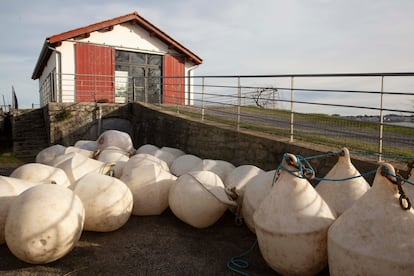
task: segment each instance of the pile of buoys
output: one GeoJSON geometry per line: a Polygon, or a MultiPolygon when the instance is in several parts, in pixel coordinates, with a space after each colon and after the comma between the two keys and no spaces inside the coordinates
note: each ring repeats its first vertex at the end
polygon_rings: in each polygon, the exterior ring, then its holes
{"type": "Polygon", "coordinates": [[[9,177],[0,176],[0,244],[5,242],[16,257],[28,263],[41,264],[52,262],[66,255],[75,245],[83,231],[109,232],[117,230],[126,224],[131,215],[161,215],[168,207],[179,220],[195,228],[204,228],[215,224],[228,209],[235,214],[236,222],[243,222],[257,237],[260,251],[267,264],[279,274],[316,275],[328,265],[331,275],[355,274],[366,275],[388,275],[395,272],[401,275],[414,275],[414,240],[410,238],[414,229],[414,213],[409,200],[414,194],[414,167],[409,179],[404,182],[399,179],[391,165],[380,163],[372,188],[352,163],[349,151],[345,148],[335,154],[339,160],[323,178],[318,179],[306,158],[286,152],[277,170],[264,171],[253,165],[244,164],[237,167],[224,160],[204,159],[173,147],[160,147],[148,144],[135,148],[128,134],[120,131],[110,130],[101,134],[96,141],[80,140],[71,146],[53,145],[40,151],[36,157],[36,163],[29,163],[15,169],[9,177]],[[310,183],[310,179],[320,181],[315,187],[310,183]]]}

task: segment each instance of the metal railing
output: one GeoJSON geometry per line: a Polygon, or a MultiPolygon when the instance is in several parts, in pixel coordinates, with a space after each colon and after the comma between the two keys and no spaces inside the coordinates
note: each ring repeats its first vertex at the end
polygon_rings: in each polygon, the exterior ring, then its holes
{"type": "Polygon", "coordinates": [[[351,150],[364,152],[378,156],[378,160],[391,156],[413,158],[414,154],[414,73],[362,73],[360,74],[302,74],[223,76],[189,76],[132,78],[115,76],[69,75],[55,76],[60,80],[52,81],[55,85],[60,83],[61,87],[55,87],[54,96],[55,101],[75,102],[82,98],[90,101],[127,102],[140,101],[152,103],[168,109],[204,120],[211,120],[234,126],[235,130],[249,129],[284,137],[291,142],[298,140],[338,147],[347,147],[351,150]],[[84,89],[79,89],[79,84],[83,85],[84,89]]]}

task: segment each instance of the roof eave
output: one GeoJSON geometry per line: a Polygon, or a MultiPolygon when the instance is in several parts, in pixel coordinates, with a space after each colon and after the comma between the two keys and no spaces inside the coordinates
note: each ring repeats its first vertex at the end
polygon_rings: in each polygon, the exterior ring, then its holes
{"type": "Polygon", "coordinates": [[[40,77],[44,67],[47,62],[47,61],[51,54],[51,50],[49,49],[50,45],[48,39],[46,39],[44,43],[38,59],[31,78],[34,80],[38,79],[40,77]]]}

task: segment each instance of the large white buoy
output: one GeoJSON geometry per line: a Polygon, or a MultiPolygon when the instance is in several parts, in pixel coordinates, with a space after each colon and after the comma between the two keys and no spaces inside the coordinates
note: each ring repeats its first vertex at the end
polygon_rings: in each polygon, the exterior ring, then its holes
{"type": "Polygon", "coordinates": [[[129,153],[124,151],[120,148],[113,146],[108,146],[102,150],[98,152],[97,153],[97,157],[96,155],[95,159],[106,163],[115,163],[121,161],[126,163],[129,159],[129,153]]]}
{"type": "Polygon", "coordinates": [[[15,169],[9,176],[12,177],[34,182],[40,182],[61,185],[66,187],[71,184],[65,172],[61,169],[51,166],[39,163],[27,163],[15,169]]]}
{"type": "Polygon", "coordinates": [[[190,154],[186,154],[176,158],[173,162],[170,167],[170,170],[174,175],[179,176],[183,175],[187,173],[196,169],[201,169],[203,160],[200,158],[194,155],[190,154]]]}
{"type": "Polygon", "coordinates": [[[328,237],[329,270],[331,275],[414,275],[414,211],[412,207],[408,208],[407,201],[403,198],[400,206],[398,187],[395,182],[395,170],[390,164],[384,163],[379,166],[371,189],[367,192],[336,220],[329,229],[328,237]]]}
{"type": "Polygon", "coordinates": [[[263,172],[263,170],[253,165],[241,165],[232,170],[227,176],[223,183],[228,194],[231,194],[233,199],[236,199],[238,206],[237,210],[231,210],[232,212],[236,212],[236,216],[241,216],[241,208],[246,187],[247,183],[255,176],[263,172]]]}
{"type": "Polygon", "coordinates": [[[52,165],[56,157],[64,154],[66,147],[62,145],[56,144],[58,145],[53,145],[46,148],[42,150],[36,155],[35,159],[36,163],[40,163],[48,165],[52,165]]]}
{"type": "Polygon", "coordinates": [[[174,160],[175,159],[183,155],[185,155],[185,152],[180,149],[171,147],[167,147],[165,146],[160,149],[163,151],[165,151],[170,153],[174,156],[174,160]]]}
{"type": "Polygon", "coordinates": [[[168,208],[168,197],[170,188],[177,178],[167,171],[164,170],[160,165],[152,163],[148,164],[143,164],[133,168],[125,170],[122,175],[121,180],[128,186],[132,193],[134,203],[132,213],[134,215],[159,215],[168,208]]]}
{"type": "Polygon", "coordinates": [[[75,147],[82,149],[88,150],[93,152],[97,150],[97,142],[92,140],[79,140],[74,144],[74,148],[75,147]]]}
{"type": "Polygon", "coordinates": [[[262,201],[269,193],[272,187],[273,182],[276,180],[275,176],[276,170],[260,173],[250,179],[246,186],[242,203],[241,212],[241,216],[244,222],[249,229],[255,234],[255,229],[253,220],[253,216],[255,211],[260,205],[262,201]]]}
{"type": "Polygon", "coordinates": [[[100,135],[96,141],[97,141],[97,150],[102,150],[106,148],[106,147],[113,146],[120,148],[124,151],[126,152],[130,152],[131,154],[135,153],[135,150],[130,136],[128,133],[116,130],[106,130],[100,135]]]}
{"type": "Polygon", "coordinates": [[[136,150],[136,154],[152,154],[157,150],[160,148],[154,145],[148,144],[146,144],[141,146],[136,150]]]}
{"type": "Polygon", "coordinates": [[[41,184],[28,189],[15,198],[15,199],[10,207],[5,226],[5,237],[7,245],[10,250],[17,258],[28,263],[37,264],[43,264],[52,262],[62,257],[72,250],[81,235],[84,221],[84,209],[81,200],[70,189],[58,185],[48,184],[41,184]]]}
{"type": "Polygon", "coordinates": [[[169,204],[172,211],[179,219],[192,226],[198,228],[204,228],[213,225],[224,213],[229,206],[236,206],[235,202],[229,199],[224,189],[224,185],[219,177],[215,173],[208,171],[193,171],[179,177],[171,187],[169,195],[169,204]]]}
{"type": "Polygon", "coordinates": [[[67,154],[73,152],[75,152],[83,155],[89,158],[93,158],[94,156],[94,151],[84,149],[72,146],[70,146],[66,148],[63,154],[67,154]]]}
{"type": "Polygon", "coordinates": [[[223,160],[203,159],[201,166],[202,167],[194,168],[195,170],[206,171],[210,171],[218,175],[223,182],[223,185],[225,180],[230,173],[231,171],[235,169],[235,166],[229,162],[223,160]]]}
{"type": "Polygon", "coordinates": [[[81,200],[85,209],[85,217],[84,230],[102,232],[107,232],[116,230],[123,226],[128,220],[132,212],[133,200],[132,194],[126,184],[116,178],[92,172],[85,175],[78,180],[74,185],[70,187],[81,200]]]}
{"type": "Polygon", "coordinates": [[[0,245],[4,243],[5,241],[4,233],[4,229],[9,208],[13,201],[15,197],[16,197],[25,190],[36,185],[43,184],[41,183],[33,182],[12,177],[0,176],[0,245]]]}
{"type": "MultiPolygon", "coordinates": [[[[89,158],[78,153],[69,153],[67,158],[62,158],[62,161],[54,165],[63,170],[67,174],[69,181],[73,184],[79,179],[86,174],[90,172],[97,172],[102,174],[106,174],[110,172],[112,168],[112,164],[108,164],[100,161],[89,158]]],[[[61,156],[63,157],[67,155],[61,156]]]]}
{"type": "Polygon", "coordinates": [[[138,154],[131,156],[131,157],[126,163],[123,168],[123,173],[124,171],[126,172],[134,168],[138,167],[142,165],[153,164],[155,164],[159,166],[164,170],[168,172],[170,170],[166,162],[150,154],[138,154]]]}
{"type": "Polygon", "coordinates": [[[151,154],[153,155],[161,160],[162,160],[170,167],[173,162],[176,158],[173,154],[168,151],[162,150],[160,149],[155,151],[151,154]]]}
{"type": "Polygon", "coordinates": [[[360,173],[353,165],[351,161],[349,152],[347,148],[343,148],[342,153],[338,155],[338,161],[334,166],[327,174],[324,178],[326,179],[319,182],[319,184],[315,188],[322,197],[328,204],[332,208],[335,210],[338,216],[342,214],[347,209],[367,191],[370,187],[369,183],[362,177],[360,173]]]}
{"type": "Polygon", "coordinates": [[[263,200],[253,217],[260,250],[264,258],[271,268],[282,275],[315,275],[327,266],[327,233],[329,226],[335,221],[335,213],[315,190],[309,182],[303,177],[303,173],[298,170],[300,161],[293,154],[285,154],[279,175],[270,192],[263,200]]]}

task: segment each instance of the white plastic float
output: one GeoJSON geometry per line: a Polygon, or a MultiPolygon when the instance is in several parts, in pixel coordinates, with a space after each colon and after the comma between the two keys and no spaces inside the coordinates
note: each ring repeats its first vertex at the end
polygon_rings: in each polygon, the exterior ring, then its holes
{"type": "Polygon", "coordinates": [[[134,168],[138,167],[142,165],[153,164],[155,164],[159,166],[164,170],[168,172],[169,168],[165,161],[159,159],[159,158],[149,154],[138,154],[131,156],[131,158],[127,161],[123,167],[122,171],[128,171],[134,168]]]}
{"type": "Polygon", "coordinates": [[[126,163],[129,159],[129,153],[124,151],[123,149],[113,146],[109,146],[101,150],[96,152],[95,157],[96,160],[107,163],[115,163],[121,161],[126,163]]]}
{"type": "Polygon", "coordinates": [[[136,154],[153,154],[153,152],[160,149],[157,146],[149,144],[146,144],[141,146],[136,150],[136,154]]]}
{"type": "Polygon", "coordinates": [[[84,230],[100,232],[107,232],[116,230],[123,226],[128,220],[132,212],[133,200],[132,194],[126,184],[116,178],[92,172],[85,175],[78,180],[74,185],[70,187],[81,200],[85,209],[85,215],[84,230]]]}
{"type": "Polygon", "coordinates": [[[61,160],[54,165],[64,171],[68,177],[69,181],[73,184],[79,179],[86,174],[90,172],[97,172],[103,174],[108,174],[112,170],[113,164],[106,163],[96,160],[92,159],[77,153],[71,153],[61,156],[61,160]]]}
{"type": "Polygon", "coordinates": [[[275,177],[276,170],[260,173],[250,179],[246,186],[242,203],[241,212],[241,216],[244,222],[249,229],[255,234],[255,228],[253,220],[253,216],[255,211],[260,205],[263,199],[268,195],[271,190],[273,181],[276,180],[275,177]]]}
{"type": "Polygon", "coordinates": [[[395,175],[395,169],[389,164],[383,162],[378,169],[371,189],[367,192],[336,220],[329,229],[328,236],[329,270],[331,275],[414,275],[414,212],[412,207],[405,210],[407,202],[403,202],[404,209],[400,206],[398,189],[394,182],[395,178],[389,175],[395,175]]]}
{"type": "Polygon", "coordinates": [[[219,177],[211,171],[193,171],[179,177],[173,184],[170,189],[169,196],[169,204],[172,211],[180,220],[196,228],[204,228],[213,225],[224,213],[229,206],[236,206],[236,202],[229,199],[224,189],[224,185],[219,177]]]}
{"type": "Polygon", "coordinates": [[[175,159],[183,155],[185,155],[185,152],[177,148],[169,147],[165,147],[165,146],[161,148],[161,150],[167,152],[171,153],[174,156],[174,160],[175,159]]]}
{"type": "Polygon", "coordinates": [[[179,176],[183,175],[191,171],[195,170],[195,168],[201,169],[203,160],[200,158],[194,155],[190,154],[186,154],[176,158],[173,162],[170,167],[170,170],[174,175],[179,176]]]}
{"type": "Polygon", "coordinates": [[[173,154],[169,152],[164,150],[159,149],[150,154],[156,157],[163,161],[170,167],[173,162],[176,158],[173,154]]]}
{"type": "Polygon", "coordinates": [[[97,150],[97,141],[87,140],[78,140],[74,145],[74,147],[91,151],[93,151],[93,152],[97,150]]]}
{"type": "Polygon", "coordinates": [[[259,174],[264,172],[263,170],[253,165],[241,165],[232,170],[227,176],[224,182],[225,188],[228,194],[232,195],[232,198],[236,200],[239,210],[230,210],[237,213],[236,215],[239,216],[240,214],[244,195],[247,183],[254,177],[259,174]]]}
{"type": "Polygon", "coordinates": [[[132,215],[160,215],[164,210],[168,208],[168,197],[170,188],[177,178],[167,171],[163,169],[160,165],[152,163],[148,163],[146,164],[142,164],[136,167],[124,169],[121,179],[129,188],[131,190],[133,197],[133,206],[132,215]]]}
{"type": "Polygon", "coordinates": [[[61,185],[65,187],[69,186],[71,184],[65,172],[61,169],[51,166],[39,163],[27,163],[15,169],[9,176],[12,177],[22,179],[33,182],[40,182],[61,185]]]}
{"type": "Polygon", "coordinates": [[[46,148],[42,150],[36,155],[35,159],[36,163],[41,163],[47,165],[52,165],[56,157],[64,154],[66,147],[58,144],[57,145],[53,145],[46,148]]]}
{"type": "Polygon", "coordinates": [[[301,178],[302,173],[298,171],[298,161],[295,155],[286,154],[282,163],[284,169],[280,169],[280,173],[270,192],[263,200],[253,217],[260,250],[264,258],[271,268],[282,275],[315,275],[327,266],[327,245],[326,241],[328,228],[335,220],[336,214],[327,204],[306,179],[301,178]]]}
{"type": "Polygon", "coordinates": [[[81,235],[85,216],[84,208],[80,199],[70,189],[58,185],[48,184],[41,184],[28,189],[15,198],[15,199],[10,207],[5,226],[5,237],[7,245],[10,250],[17,258],[28,263],[37,264],[43,264],[52,262],[62,257],[72,250],[81,235]]]}
{"type": "Polygon", "coordinates": [[[131,138],[128,133],[116,130],[109,130],[105,131],[100,135],[96,141],[97,141],[97,150],[102,150],[110,146],[114,146],[119,148],[126,152],[131,152],[129,153],[134,154],[135,152],[131,138]]]}
{"type": "Polygon", "coordinates": [[[329,205],[329,206],[335,210],[338,216],[340,215],[369,190],[370,186],[368,182],[362,177],[360,173],[354,166],[351,161],[349,152],[347,148],[343,148],[342,153],[338,155],[338,161],[334,166],[327,174],[324,178],[326,179],[319,182],[315,189],[329,205]],[[339,179],[345,179],[338,182],[339,179]]]}
{"type": "Polygon", "coordinates": [[[214,173],[218,176],[219,176],[222,181],[224,181],[230,173],[231,171],[235,169],[235,166],[229,162],[223,160],[203,159],[202,163],[197,167],[193,168],[194,170],[203,171],[210,171],[214,173]]]}
{"type": "Polygon", "coordinates": [[[15,198],[21,193],[27,189],[42,183],[33,182],[12,177],[0,176],[0,244],[3,244],[5,241],[4,233],[4,229],[9,208],[15,198]]]}
{"type": "Polygon", "coordinates": [[[63,154],[67,154],[73,152],[75,152],[83,155],[89,158],[94,158],[94,151],[83,149],[77,147],[71,146],[68,147],[67,146],[63,154]]]}

